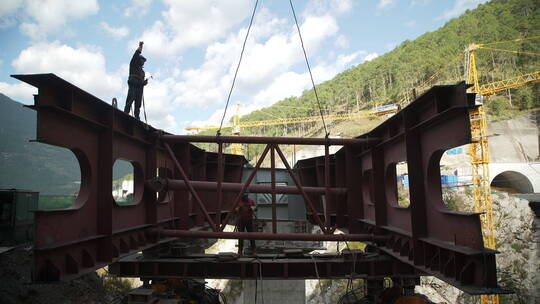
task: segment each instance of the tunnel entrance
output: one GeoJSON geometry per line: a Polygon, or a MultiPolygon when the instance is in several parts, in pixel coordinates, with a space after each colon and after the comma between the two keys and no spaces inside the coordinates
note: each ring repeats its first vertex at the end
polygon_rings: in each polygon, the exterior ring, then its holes
{"type": "Polygon", "coordinates": [[[531,183],[528,178],[524,175],[518,172],[512,171],[506,171],[499,174],[495,177],[491,183],[492,189],[512,193],[533,193],[533,187],[531,183]]]}

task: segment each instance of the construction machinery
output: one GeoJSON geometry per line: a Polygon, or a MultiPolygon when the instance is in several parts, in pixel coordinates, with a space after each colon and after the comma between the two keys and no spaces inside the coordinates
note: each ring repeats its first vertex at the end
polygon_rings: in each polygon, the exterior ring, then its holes
{"type": "MultiPolygon", "coordinates": [[[[469,151],[471,159],[473,190],[474,208],[475,212],[482,213],[481,220],[484,243],[487,248],[496,249],[496,245],[491,192],[489,173],[489,164],[490,160],[488,140],[487,118],[482,104],[484,98],[488,97],[498,92],[521,86],[527,84],[540,81],[540,71],[537,71],[482,85],[479,84],[478,73],[475,52],[478,49],[483,48],[502,51],[507,51],[509,50],[496,49],[487,46],[489,45],[508,42],[517,42],[540,37],[532,37],[486,44],[470,44],[465,52],[466,56],[466,78],[468,83],[472,85],[470,91],[477,94],[476,97],[478,104],[470,113],[471,123],[471,135],[473,140],[469,147],[469,151]]],[[[499,304],[499,299],[498,295],[481,295],[481,304],[499,304]]],[[[519,51],[509,51],[515,53],[519,51]]]]}
{"type": "MultiPolygon", "coordinates": [[[[408,90],[403,98],[396,103],[400,105],[405,105],[419,93],[433,85],[441,75],[455,60],[465,55],[465,80],[473,86],[468,90],[476,95],[476,107],[470,111],[471,136],[473,140],[469,147],[472,175],[474,208],[475,212],[481,213],[481,222],[483,234],[483,240],[486,248],[496,249],[492,202],[489,173],[489,164],[490,160],[488,142],[487,118],[482,102],[496,93],[540,81],[540,71],[536,71],[485,84],[480,84],[478,74],[475,51],[479,49],[486,49],[514,53],[523,53],[533,55],[540,55],[533,52],[509,50],[491,47],[492,45],[513,42],[521,42],[527,40],[540,38],[540,36],[522,38],[483,44],[472,43],[462,52],[435,73],[419,86],[413,89],[410,95],[408,90]]],[[[239,111],[237,107],[237,114],[233,121],[233,126],[227,126],[239,132],[239,128],[319,121],[319,116],[288,118],[240,123],[239,111]]],[[[378,107],[376,111],[329,115],[324,118],[329,121],[353,119],[363,117],[377,116],[394,113],[400,109],[394,105],[389,105],[385,107],[378,107]]],[[[495,304],[499,303],[498,295],[481,295],[481,304],[495,304]]],[[[217,129],[217,127],[206,127],[202,128],[186,128],[186,130],[206,130],[217,129]]]]}
{"type": "MultiPolygon", "coordinates": [[[[320,116],[310,116],[298,117],[280,118],[272,120],[249,121],[245,122],[240,122],[239,111],[237,107],[237,114],[233,119],[233,124],[220,127],[218,126],[188,127],[184,130],[191,131],[217,130],[220,129],[233,129],[233,135],[240,133],[241,128],[256,127],[297,123],[314,122],[320,121],[320,116]]],[[[370,112],[366,111],[347,113],[326,115],[324,116],[325,120],[331,121],[370,117],[378,117],[386,115],[390,115],[397,112],[400,108],[396,105],[391,105],[387,108],[378,108],[370,112]]]]}
{"type": "MultiPolygon", "coordinates": [[[[270,120],[264,120],[240,122],[240,103],[237,103],[236,115],[233,118],[233,124],[220,127],[221,126],[189,127],[184,130],[191,131],[217,130],[224,129],[232,129],[232,136],[240,136],[241,130],[242,128],[259,127],[300,123],[315,122],[320,121],[320,115],[312,116],[281,118],[270,120]]],[[[398,105],[393,104],[375,108],[371,111],[363,111],[350,113],[334,114],[324,116],[325,121],[334,121],[374,117],[387,116],[392,115],[401,109],[398,105]]],[[[243,148],[241,144],[237,143],[232,143],[230,146],[230,153],[239,155],[243,155],[243,148]]]]}

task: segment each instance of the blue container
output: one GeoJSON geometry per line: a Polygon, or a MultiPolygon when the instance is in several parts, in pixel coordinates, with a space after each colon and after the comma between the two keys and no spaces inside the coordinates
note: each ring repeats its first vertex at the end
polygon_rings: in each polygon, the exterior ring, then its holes
{"type": "Polygon", "coordinates": [[[458,181],[458,177],[455,175],[442,175],[441,178],[441,182],[442,186],[447,187],[453,187],[457,186],[458,181]]]}
{"type": "Polygon", "coordinates": [[[464,153],[463,152],[463,148],[461,147],[457,147],[459,148],[453,148],[446,151],[446,154],[451,155],[455,155],[464,153]]]}

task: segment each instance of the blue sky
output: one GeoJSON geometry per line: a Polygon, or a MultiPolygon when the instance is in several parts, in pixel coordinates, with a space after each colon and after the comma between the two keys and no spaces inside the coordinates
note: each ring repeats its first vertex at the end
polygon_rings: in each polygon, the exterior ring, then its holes
{"type": "MultiPolygon", "coordinates": [[[[35,89],[8,77],[16,73],[54,73],[107,102],[116,96],[122,108],[127,94],[128,63],[140,40],[145,42],[143,54],[147,59],[145,72],[153,77],[144,91],[149,124],[177,134],[185,133],[184,126],[219,125],[255,0],[133,0],[129,1],[15,0],[2,0],[0,8],[0,92],[16,100],[27,104],[31,103],[35,89]]],[[[487,0],[293,0],[316,83],[330,79],[339,72],[386,53],[405,40],[411,40],[426,32],[435,30],[451,19],[487,0]]],[[[272,104],[286,97],[299,95],[311,85],[288,0],[259,0],[259,4],[231,101],[231,105],[241,100],[243,114],[272,104]]],[[[230,106],[227,117],[235,111],[230,106]]]]}

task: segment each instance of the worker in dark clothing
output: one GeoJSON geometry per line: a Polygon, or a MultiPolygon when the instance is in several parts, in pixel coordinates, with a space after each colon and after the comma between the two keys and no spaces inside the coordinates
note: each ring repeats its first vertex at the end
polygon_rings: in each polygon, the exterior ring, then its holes
{"type": "Polygon", "coordinates": [[[128,84],[129,87],[124,110],[125,113],[129,114],[133,101],[135,101],[134,114],[136,118],[140,120],[139,114],[142,100],[143,96],[143,89],[148,81],[145,77],[145,73],[143,69],[144,64],[147,59],[141,55],[143,47],[143,42],[141,41],[130,62],[128,84]]]}
{"type": "MultiPolygon", "coordinates": [[[[235,210],[237,217],[237,231],[242,232],[246,231],[249,232],[253,232],[253,222],[254,210],[256,210],[256,206],[254,201],[250,199],[247,194],[243,194],[240,201],[239,205],[235,210]]],[[[238,254],[241,255],[243,254],[243,246],[244,240],[239,238],[238,247],[238,254]]],[[[250,245],[254,255],[256,253],[256,248],[254,240],[250,240],[250,245]]]]}

